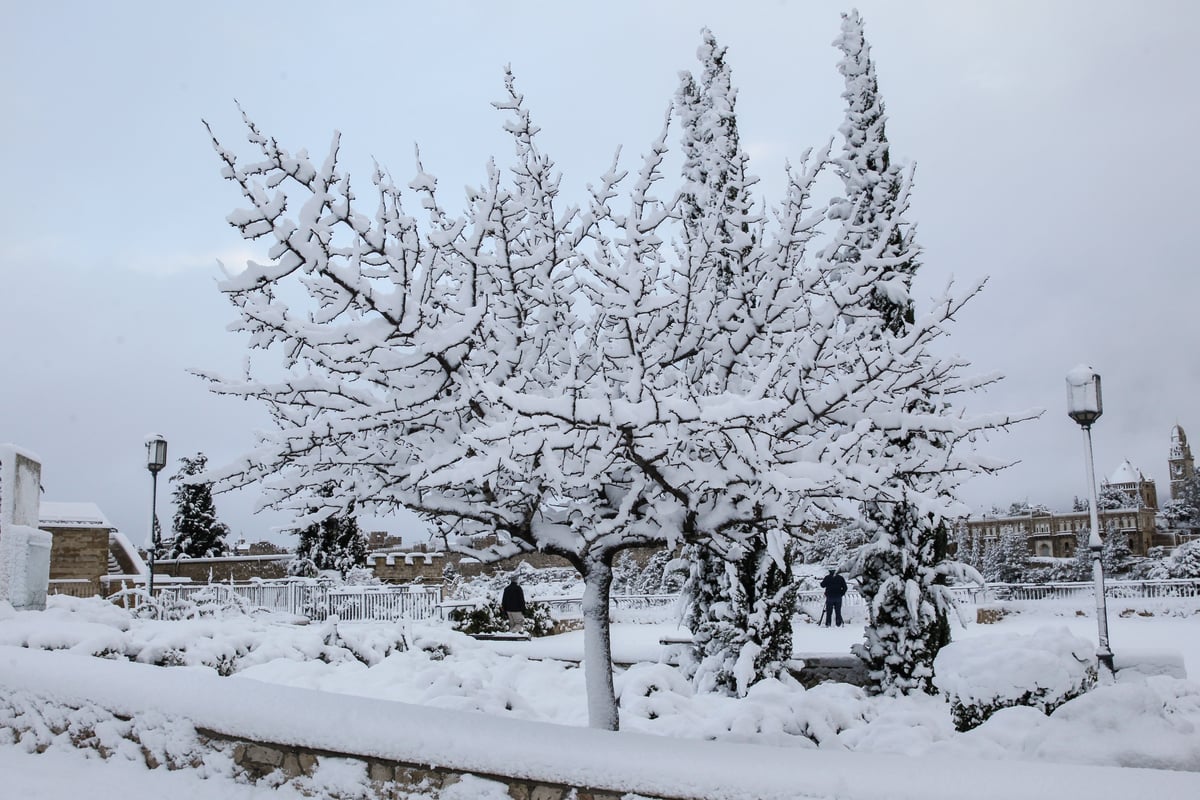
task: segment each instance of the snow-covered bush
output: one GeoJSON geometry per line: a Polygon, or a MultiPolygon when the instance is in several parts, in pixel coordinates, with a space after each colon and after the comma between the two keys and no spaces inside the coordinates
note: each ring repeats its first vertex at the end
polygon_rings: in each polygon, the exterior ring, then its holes
{"type": "Polygon", "coordinates": [[[199,617],[250,614],[255,607],[244,597],[237,592],[220,584],[210,584],[195,593],[180,596],[164,595],[154,599],[161,609],[157,619],[191,619],[199,617]]]}
{"type": "Polygon", "coordinates": [[[934,663],[935,675],[932,682],[951,703],[955,726],[960,731],[972,730],[1000,709],[1018,706],[1032,707],[1048,714],[1067,701],[1084,693],[1095,686],[1097,675],[1092,646],[1086,641],[1073,635],[1065,628],[1042,628],[1032,634],[998,635],[952,643],[941,650],[934,663]]]}
{"type": "Polygon", "coordinates": [[[409,649],[409,635],[404,625],[383,627],[350,625],[338,625],[336,620],[330,619],[321,629],[323,642],[329,648],[347,651],[354,655],[355,659],[368,666],[374,666],[393,653],[404,652],[409,649]]]}
{"type": "MultiPolygon", "coordinates": [[[[509,631],[509,623],[507,615],[497,603],[482,603],[472,606],[464,606],[452,609],[446,615],[455,630],[471,635],[501,633],[509,631]]],[[[544,603],[527,603],[525,615],[525,631],[535,637],[552,635],[555,623],[548,605],[544,603]]]]}

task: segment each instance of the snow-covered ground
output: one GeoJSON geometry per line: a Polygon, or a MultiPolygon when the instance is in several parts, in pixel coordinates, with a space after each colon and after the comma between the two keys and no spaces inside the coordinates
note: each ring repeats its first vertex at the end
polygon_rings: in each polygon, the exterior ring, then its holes
{"type": "MultiPolygon", "coordinates": [[[[172,787],[190,797],[248,797],[258,790],[230,782],[231,768],[217,759],[200,772],[164,773],[118,757],[88,760],[48,733],[6,734],[28,704],[108,697],[107,707],[148,697],[187,719],[237,727],[239,712],[264,731],[316,737],[327,749],[383,748],[381,755],[439,757],[453,752],[483,772],[512,756],[495,739],[514,735],[523,741],[520,758],[531,768],[568,769],[550,756],[578,737],[577,751],[614,772],[643,777],[665,790],[674,786],[670,764],[702,761],[732,796],[950,797],[937,776],[950,769],[973,787],[968,796],[1054,796],[1047,788],[1069,779],[1078,792],[1058,790],[1057,796],[1128,796],[1153,790],[1156,799],[1200,796],[1200,616],[1194,606],[1110,607],[1111,641],[1119,660],[1182,661],[1191,679],[1125,673],[1116,685],[1099,687],[1047,716],[1026,707],[1002,711],[974,731],[956,733],[945,698],[871,698],[853,686],[828,684],[806,691],[793,683],[763,682],[744,699],[694,694],[675,668],[661,662],[660,636],[682,632],[674,624],[614,625],[614,659],[634,665],[617,673],[623,732],[616,736],[583,729],[587,717],[582,672],[574,663],[583,649],[580,632],[526,642],[480,642],[432,625],[336,624],[301,626],[243,616],[166,623],[135,619],[109,604],[58,598],[45,613],[0,613],[0,681],[9,699],[0,701],[0,765],[21,797],[73,797],[72,783],[99,769],[120,777],[129,797],[153,796],[172,787]],[[215,695],[247,708],[223,710],[215,695]],[[769,795],[777,785],[793,785],[793,794],[769,795]],[[329,726],[329,714],[354,723],[329,726]],[[129,661],[180,665],[169,670],[129,661]],[[62,651],[36,654],[16,647],[62,651]],[[1063,765],[1105,765],[1116,770],[1063,765]]],[[[956,641],[977,644],[1051,628],[1056,636],[1095,640],[1095,621],[1070,604],[1030,603],[993,625],[969,625],[955,631],[956,641]]],[[[796,632],[796,654],[843,653],[862,636],[859,627],[825,628],[800,623],[796,632]]],[[[357,777],[328,773],[325,786],[364,786],[357,777]]],[[[495,789],[482,783],[456,790],[487,798],[495,789]]],[[[589,760],[572,754],[570,769],[587,771],[589,760]]]]}

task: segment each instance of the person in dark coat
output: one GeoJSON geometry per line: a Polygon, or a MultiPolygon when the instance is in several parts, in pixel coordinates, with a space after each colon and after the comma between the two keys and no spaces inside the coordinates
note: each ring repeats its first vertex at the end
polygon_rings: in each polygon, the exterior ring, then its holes
{"type": "Polygon", "coordinates": [[[826,604],[822,619],[826,627],[830,627],[836,615],[836,623],[839,627],[843,625],[842,608],[842,600],[848,589],[846,581],[831,568],[827,576],[822,579],[820,583],[825,592],[826,604]]]}
{"type": "Polygon", "coordinates": [[[509,585],[503,591],[501,601],[501,609],[507,613],[510,632],[523,633],[525,629],[525,620],[526,604],[523,592],[515,575],[511,577],[509,585]]]}

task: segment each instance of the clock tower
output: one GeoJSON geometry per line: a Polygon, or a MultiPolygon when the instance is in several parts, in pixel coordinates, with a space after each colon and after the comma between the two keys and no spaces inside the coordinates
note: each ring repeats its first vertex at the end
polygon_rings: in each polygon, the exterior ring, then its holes
{"type": "Polygon", "coordinates": [[[1172,429],[1171,442],[1168,465],[1172,500],[1180,499],[1183,482],[1191,478],[1195,470],[1193,457],[1184,430],[1177,423],[1172,429]]]}

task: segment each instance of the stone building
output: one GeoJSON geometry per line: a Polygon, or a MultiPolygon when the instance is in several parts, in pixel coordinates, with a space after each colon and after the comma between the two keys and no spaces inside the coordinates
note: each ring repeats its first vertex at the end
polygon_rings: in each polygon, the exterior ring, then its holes
{"type": "MultiPolygon", "coordinates": [[[[1014,532],[1024,534],[1030,556],[1066,558],[1074,557],[1081,532],[1090,530],[1090,513],[1086,509],[1067,512],[1053,512],[1044,508],[1031,508],[1014,514],[987,514],[966,520],[967,535],[983,545],[1000,541],[1001,537],[1014,532]]],[[[1157,494],[1153,479],[1148,479],[1128,461],[1124,461],[1103,483],[1104,487],[1119,490],[1134,500],[1134,504],[1124,508],[1100,509],[1098,516],[1102,533],[1114,529],[1128,536],[1130,549],[1136,555],[1145,556],[1151,547],[1171,543],[1163,539],[1156,528],[1157,494]]]]}
{"type": "Polygon", "coordinates": [[[124,583],[131,586],[145,582],[146,567],[135,547],[108,520],[97,504],[82,502],[41,502],[39,508],[40,526],[52,534],[49,589],[51,593],[85,597],[110,594],[124,583]]]}
{"type": "MultiPolygon", "coordinates": [[[[1032,509],[1018,514],[1002,515],[986,515],[970,518],[966,523],[968,534],[982,544],[998,542],[1002,536],[1015,532],[1024,534],[1030,556],[1066,558],[1074,557],[1080,534],[1090,529],[1090,515],[1088,511],[1054,512],[1044,509],[1032,509]]],[[[1145,556],[1151,547],[1158,545],[1154,509],[1129,507],[1120,509],[1104,510],[1099,511],[1100,527],[1106,532],[1113,528],[1128,535],[1131,551],[1136,555],[1145,556]]]]}
{"type": "Polygon", "coordinates": [[[1155,481],[1144,476],[1141,471],[1125,459],[1104,483],[1104,487],[1122,492],[1136,501],[1138,507],[1147,508],[1156,510],[1159,508],[1155,481]]]}

